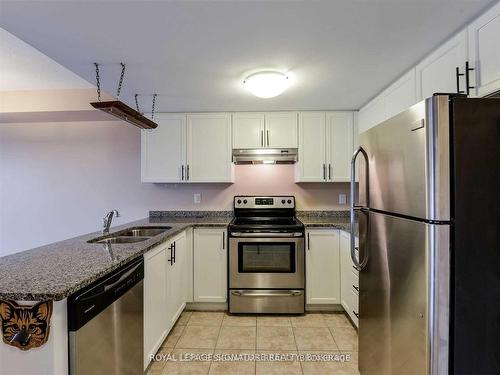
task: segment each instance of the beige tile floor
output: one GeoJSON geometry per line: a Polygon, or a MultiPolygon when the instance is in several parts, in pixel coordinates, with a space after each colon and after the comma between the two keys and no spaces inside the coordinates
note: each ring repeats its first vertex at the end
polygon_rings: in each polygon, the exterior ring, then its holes
{"type": "Polygon", "coordinates": [[[167,360],[153,362],[148,369],[147,375],[169,375],[184,374],[189,375],[208,374],[267,375],[282,374],[293,375],[297,374],[312,375],[332,374],[345,375],[359,375],[357,368],[357,332],[343,313],[313,313],[302,316],[235,316],[222,312],[184,312],[157,353],[166,356],[167,360]],[[288,354],[303,355],[309,359],[300,361],[292,357],[283,357],[280,361],[255,360],[255,355],[268,356],[273,354],[288,355],[288,354]],[[252,360],[242,361],[222,361],[213,358],[228,355],[251,356],[252,360]],[[350,361],[337,361],[328,359],[328,355],[350,355],[350,361]],[[194,360],[187,360],[186,355],[197,356],[194,360]]]}

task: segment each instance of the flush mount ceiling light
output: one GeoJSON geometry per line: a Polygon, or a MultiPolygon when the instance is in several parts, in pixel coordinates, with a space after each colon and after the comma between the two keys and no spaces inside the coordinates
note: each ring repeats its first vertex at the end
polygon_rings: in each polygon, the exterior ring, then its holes
{"type": "Polygon", "coordinates": [[[270,98],[278,96],[286,90],[290,85],[290,81],[289,76],[283,73],[275,71],[265,71],[252,74],[243,81],[244,87],[250,91],[254,95],[261,98],[270,98]]]}

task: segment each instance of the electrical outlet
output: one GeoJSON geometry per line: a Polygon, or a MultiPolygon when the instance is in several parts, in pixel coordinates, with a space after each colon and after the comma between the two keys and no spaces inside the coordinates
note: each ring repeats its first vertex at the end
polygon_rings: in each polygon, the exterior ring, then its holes
{"type": "Polygon", "coordinates": [[[346,194],[339,194],[339,204],[343,205],[347,204],[347,201],[346,194]]]}
{"type": "Polygon", "coordinates": [[[193,196],[193,200],[195,204],[200,204],[201,202],[201,193],[195,193],[193,196]]]}

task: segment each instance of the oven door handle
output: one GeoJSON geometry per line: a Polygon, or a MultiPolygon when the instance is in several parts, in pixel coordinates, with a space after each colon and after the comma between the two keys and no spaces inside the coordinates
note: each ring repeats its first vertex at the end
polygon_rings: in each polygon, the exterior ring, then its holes
{"type": "Polygon", "coordinates": [[[236,237],[240,237],[265,238],[277,238],[298,237],[302,237],[305,235],[304,234],[300,232],[286,233],[260,233],[234,232],[230,232],[231,236],[236,237]]]}
{"type": "Polygon", "coordinates": [[[294,297],[302,295],[304,293],[301,291],[295,291],[279,293],[258,293],[253,292],[247,293],[239,291],[232,291],[231,294],[235,296],[248,297],[294,297]]]}

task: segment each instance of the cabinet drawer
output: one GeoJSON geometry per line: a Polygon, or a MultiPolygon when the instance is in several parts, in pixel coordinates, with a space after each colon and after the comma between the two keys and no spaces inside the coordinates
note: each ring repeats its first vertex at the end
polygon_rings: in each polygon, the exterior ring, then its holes
{"type": "Polygon", "coordinates": [[[347,304],[349,308],[347,312],[354,323],[355,323],[356,327],[358,326],[359,318],[359,299],[358,295],[353,291],[355,290],[350,290],[350,291],[346,299],[347,300],[347,304]]]}
{"type": "Polygon", "coordinates": [[[354,268],[350,268],[352,269],[347,273],[347,277],[346,280],[348,283],[348,289],[351,290],[352,290],[359,294],[359,276],[354,272],[356,272],[354,268]]]}
{"type": "Polygon", "coordinates": [[[356,325],[357,327],[359,323],[359,298],[357,294],[353,292],[352,293],[352,302],[350,306],[352,307],[352,311],[350,313],[352,319],[356,325]]]}

